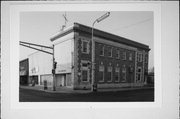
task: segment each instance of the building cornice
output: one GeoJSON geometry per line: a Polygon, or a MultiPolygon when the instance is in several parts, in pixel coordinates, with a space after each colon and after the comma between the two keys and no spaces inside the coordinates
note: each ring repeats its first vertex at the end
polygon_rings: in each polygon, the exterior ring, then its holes
{"type": "MultiPolygon", "coordinates": [[[[149,46],[135,41],[130,40],[126,38],[119,36],[103,31],[96,29],[94,29],[94,36],[105,39],[106,40],[108,40],[120,43],[131,46],[146,50],[147,51],[151,50],[150,49],[149,46]]],[[[74,23],[74,25],[63,31],[58,33],[58,34],[54,36],[49,40],[53,41],[68,34],[72,32],[82,32],[90,35],[91,37],[92,29],[92,28],[88,26],[83,25],[78,23],[74,23]]]]}

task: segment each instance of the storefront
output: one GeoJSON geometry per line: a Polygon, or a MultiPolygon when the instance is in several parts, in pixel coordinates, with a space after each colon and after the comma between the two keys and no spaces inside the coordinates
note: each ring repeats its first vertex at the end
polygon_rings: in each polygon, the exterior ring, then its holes
{"type": "Polygon", "coordinates": [[[25,60],[20,61],[19,74],[20,81],[20,85],[28,85],[29,73],[29,68],[28,70],[29,66],[28,59],[23,59],[25,60]]]}

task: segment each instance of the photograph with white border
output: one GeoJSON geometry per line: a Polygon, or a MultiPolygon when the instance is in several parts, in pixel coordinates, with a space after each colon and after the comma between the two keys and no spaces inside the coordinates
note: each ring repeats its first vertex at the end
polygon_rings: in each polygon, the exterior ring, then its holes
{"type": "MultiPolygon", "coordinates": [[[[163,104],[163,88],[164,84],[162,80],[162,65],[161,29],[162,31],[161,20],[161,3],[135,3],[137,4],[121,2],[117,4],[113,3],[109,4],[106,3],[102,4],[70,4],[66,3],[54,4],[20,4],[16,3],[10,5],[6,3],[9,8],[9,47],[9,70],[10,74],[6,84],[8,91],[9,98],[6,102],[8,103],[8,110],[28,109],[32,111],[38,110],[39,114],[43,113],[41,109],[53,110],[57,112],[64,109],[73,111],[77,108],[79,110],[85,109],[83,112],[88,115],[95,116],[95,110],[99,110],[101,113],[108,111],[104,109],[123,110],[122,112],[128,113],[128,111],[140,110],[145,109],[144,111],[147,115],[147,110],[151,110],[161,108],[163,104]],[[153,78],[154,84],[154,99],[152,102],[140,101],[104,101],[82,101],[75,98],[77,100],[62,101],[40,100],[33,96],[29,96],[25,93],[37,91],[42,92],[42,99],[44,93],[47,93],[55,95],[55,93],[64,93],[63,90],[75,94],[80,92],[82,95],[86,91],[90,91],[90,94],[94,94],[99,93],[101,89],[118,88],[120,87],[114,83],[125,81],[132,81],[130,80],[126,80],[126,76],[131,79],[131,76],[126,73],[136,72],[133,76],[134,80],[139,79],[140,88],[147,84],[145,77],[145,63],[140,64],[146,61],[149,66],[146,70],[147,73],[149,68],[155,74],[153,78]],[[21,61],[26,61],[26,57],[31,57],[27,60],[28,64],[28,80],[24,82],[20,75],[26,75],[27,73],[21,65],[21,61]],[[131,54],[130,50],[137,51],[136,47],[150,50],[148,58],[146,58],[145,51],[131,54]],[[25,91],[24,96],[26,101],[20,101],[21,91],[25,91]],[[120,56],[120,60],[126,60],[124,64],[120,63],[115,63],[118,59],[120,56]],[[110,16],[104,19],[102,15],[110,12],[110,16]],[[36,50],[25,50],[24,46],[36,50]],[[101,52],[99,51],[102,46],[103,45],[105,50],[101,52]],[[96,58],[98,54],[98,58],[102,58],[102,62],[96,58]],[[65,65],[59,64],[59,62],[67,63],[65,65]],[[101,77],[103,79],[98,81],[97,77],[101,77]],[[68,78],[73,78],[74,80],[68,81],[68,78]],[[73,90],[64,89],[65,86],[73,90]],[[43,71],[44,75],[37,74],[43,71]],[[95,75],[99,72],[103,75],[95,75]],[[145,24],[150,23],[148,28],[145,24]],[[114,52],[118,49],[120,53],[114,52]],[[92,43],[92,38],[96,42],[92,43]],[[60,51],[60,47],[65,50],[60,51]],[[115,74],[120,72],[120,76],[115,74]],[[58,92],[58,87],[61,90],[58,92]],[[56,46],[60,43],[59,47],[56,46]],[[98,67],[95,66],[99,63],[98,67]],[[135,58],[132,56],[138,56],[135,58]],[[52,81],[47,81],[49,79],[52,81]]],[[[124,83],[129,88],[137,86],[133,83],[124,83]]],[[[139,118],[139,113],[135,116],[139,118]]],[[[125,118],[130,118],[133,116],[128,116],[125,118]]],[[[49,112],[50,114],[54,114],[54,112],[49,112]]],[[[153,112],[157,115],[157,111],[153,112]]],[[[104,94],[105,90],[101,92],[104,94]]],[[[24,117],[19,115],[20,118],[24,117]]],[[[55,118],[58,118],[56,114],[55,118]]],[[[153,116],[156,118],[159,116],[153,116]]]]}

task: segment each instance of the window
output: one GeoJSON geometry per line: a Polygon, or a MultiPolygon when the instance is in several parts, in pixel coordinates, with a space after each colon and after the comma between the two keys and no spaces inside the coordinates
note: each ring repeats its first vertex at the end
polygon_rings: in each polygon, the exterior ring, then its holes
{"type": "Polygon", "coordinates": [[[129,53],[129,60],[132,61],[132,53],[129,53]]]}
{"type": "Polygon", "coordinates": [[[108,66],[108,77],[107,81],[110,82],[112,81],[112,66],[108,66]]]}
{"type": "Polygon", "coordinates": [[[115,70],[115,82],[118,82],[119,81],[120,73],[119,72],[120,68],[118,67],[116,67],[115,70]]]}
{"type": "Polygon", "coordinates": [[[137,71],[138,69],[137,74],[137,78],[136,76],[137,79],[135,80],[140,81],[141,81],[142,68],[140,67],[138,67],[137,71]]]}
{"type": "Polygon", "coordinates": [[[88,81],[88,71],[86,70],[82,70],[82,81],[88,81]]]}
{"type": "Polygon", "coordinates": [[[145,58],[145,63],[148,63],[148,55],[146,53],[145,58]]]}
{"type": "Polygon", "coordinates": [[[112,57],[112,48],[110,46],[108,49],[108,56],[111,57],[112,57]]]}
{"type": "Polygon", "coordinates": [[[104,56],[104,46],[102,45],[100,45],[100,56],[104,56]]]}
{"type": "Polygon", "coordinates": [[[138,62],[142,62],[142,53],[138,53],[137,56],[138,62]]]}
{"type": "Polygon", "coordinates": [[[142,55],[143,56],[141,52],[140,55],[140,61],[138,62],[142,62],[142,57],[143,59],[142,55]]]}
{"type": "Polygon", "coordinates": [[[127,66],[123,65],[122,72],[122,82],[126,82],[126,67],[127,66]]]}
{"type": "Polygon", "coordinates": [[[122,60],[126,60],[126,52],[123,52],[122,56],[122,60]]]}
{"type": "Polygon", "coordinates": [[[104,80],[104,66],[102,62],[99,66],[99,82],[103,82],[104,80]]]}
{"type": "Polygon", "coordinates": [[[120,52],[117,48],[116,50],[116,58],[119,59],[120,57],[120,52]]]}
{"type": "Polygon", "coordinates": [[[81,60],[81,79],[84,83],[85,82],[89,81],[89,74],[88,61],[83,60],[82,62],[81,60]]]}
{"type": "Polygon", "coordinates": [[[84,53],[88,54],[89,52],[89,42],[88,41],[83,39],[82,42],[82,53],[84,53]]]}

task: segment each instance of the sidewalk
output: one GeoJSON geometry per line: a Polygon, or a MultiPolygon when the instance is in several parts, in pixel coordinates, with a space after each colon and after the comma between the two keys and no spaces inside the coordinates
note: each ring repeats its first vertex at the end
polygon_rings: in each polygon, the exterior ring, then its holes
{"type": "MultiPolygon", "coordinates": [[[[45,91],[43,86],[35,85],[37,86],[20,86],[20,88],[27,89],[36,90],[52,93],[90,93],[93,91],[89,90],[73,90],[72,88],[64,87],[56,87],[56,91],[53,91],[52,87],[48,87],[47,91],[46,89],[45,91]]],[[[142,86],[144,87],[130,87],[114,88],[102,89],[98,89],[97,93],[98,92],[108,92],[123,91],[138,90],[148,89],[152,89],[155,87],[142,86]]]]}

